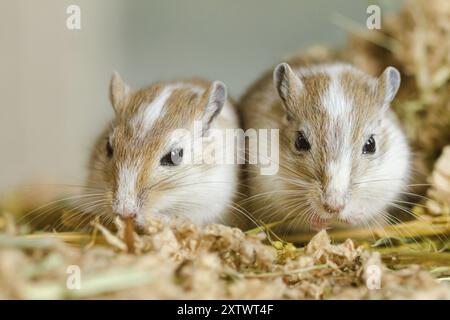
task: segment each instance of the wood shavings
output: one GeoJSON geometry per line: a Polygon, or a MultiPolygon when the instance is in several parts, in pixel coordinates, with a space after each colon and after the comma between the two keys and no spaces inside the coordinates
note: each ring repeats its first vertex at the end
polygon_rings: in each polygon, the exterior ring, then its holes
{"type": "MultiPolygon", "coordinates": [[[[211,225],[201,228],[185,221],[175,221],[169,224],[154,220],[141,235],[134,234],[137,253],[130,255],[123,237],[123,224],[115,234],[96,222],[95,227],[104,240],[87,248],[67,247],[54,236],[50,239],[58,244],[51,247],[41,246],[37,243],[29,243],[25,248],[9,242],[0,247],[0,294],[2,298],[23,298],[27,299],[44,298],[58,299],[73,298],[115,298],[204,299],[208,298],[229,299],[278,299],[361,298],[410,297],[412,292],[420,290],[414,297],[437,298],[450,297],[450,291],[445,283],[439,284],[431,275],[417,267],[412,271],[393,271],[383,265],[379,255],[367,251],[348,240],[341,244],[333,244],[325,231],[318,233],[305,248],[296,248],[296,255],[280,260],[278,250],[267,244],[261,235],[247,235],[240,230],[220,225],[211,225]],[[67,265],[76,265],[81,269],[83,281],[80,290],[74,291],[65,287],[67,265]],[[381,290],[373,291],[367,288],[368,268],[375,265],[384,271],[381,290]]],[[[18,240],[27,239],[28,236],[15,235],[18,240]]],[[[38,236],[37,240],[47,239],[38,236]]]]}
{"type": "Polygon", "coordinates": [[[126,251],[127,249],[127,245],[118,237],[114,235],[106,228],[100,224],[99,223],[95,223],[94,225],[103,235],[108,243],[113,247],[122,251],[126,251]]]}
{"type": "Polygon", "coordinates": [[[134,254],[136,249],[135,248],[134,229],[134,222],[130,219],[125,219],[124,222],[124,241],[127,247],[128,254],[129,253],[134,254]]]}

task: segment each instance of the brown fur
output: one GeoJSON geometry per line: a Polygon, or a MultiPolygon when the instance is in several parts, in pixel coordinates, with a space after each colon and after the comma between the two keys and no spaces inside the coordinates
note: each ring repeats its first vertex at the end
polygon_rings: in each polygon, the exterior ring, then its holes
{"type": "MultiPolygon", "coordinates": [[[[272,73],[270,69],[244,94],[239,104],[245,129],[275,128],[280,130],[280,147],[279,172],[277,177],[269,176],[261,176],[255,166],[248,165],[247,181],[250,199],[244,202],[250,212],[265,222],[280,221],[298,215],[297,224],[310,223],[314,216],[313,212],[320,206],[320,202],[331,178],[327,171],[327,164],[334,160],[345,139],[344,134],[350,130],[351,134],[352,183],[356,183],[364,177],[364,173],[378,163],[382,164],[383,158],[372,156],[370,161],[362,160],[361,151],[364,143],[372,133],[376,134],[378,155],[383,155],[390,147],[391,141],[400,133],[391,130],[392,123],[395,123],[394,116],[389,109],[386,114],[382,109],[384,104],[386,80],[384,73],[378,81],[356,70],[343,71],[338,80],[342,89],[353,102],[353,108],[350,113],[340,115],[333,119],[322,104],[322,100],[330,83],[330,76],[326,73],[316,72],[312,74],[308,72],[299,74],[303,89],[297,94],[293,77],[288,73],[285,78],[286,82],[280,84],[282,88],[278,95],[273,82],[272,73]],[[309,139],[315,146],[309,157],[296,151],[294,145],[297,129],[307,122],[309,139]]],[[[328,62],[309,61],[296,57],[289,63],[295,70],[301,67],[306,71],[328,62]]],[[[364,190],[355,188],[355,194],[364,190]]]]}
{"type": "MultiPolygon", "coordinates": [[[[196,165],[180,168],[173,168],[161,170],[159,161],[169,149],[168,140],[175,129],[184,129],[191,130],[194,120],[201,120],[212,89],[211,83],[200,79],[185,80],[156,83],[142,89],[129,91],[116,73],[110,84],[110,99],[116,114],[110,126],[104,130],[96,142],[90,160],[90,171],[88,182],[91,187],[104,190],[106,204],[104,209],[108,215],[113,216],[111,208],[118,185],[118,176],[120,167],[126,163],[141,164],[136,184],[136,196],[139,200],[143,211],[157,203],[172,190],[189,193],[188,180],[201,181],[200,175],[207,175],[216,168],[206,164],[196,165]],[[166,86],[176,84],[195,86],[195,90],[184,87],[174,89],[164,106],[164,114],[157,119],[148,131],[144,131],[142,119],[143,113],[147,107],[162,91],[166,86]],[[112,159],[107,159],[106,144],[110,141],[114,154],[112,159]],[[202,89],[204,93],[199,93],[197,89],[202,89]],[[193,178],[189,177],[191,171],[193,178]],[[185,184],[187,187],[179,186],[185,184]]],[[[214,121],[214,127],[220,129],[237,128],[239,123],[233,106],[229,100],[222,111],[214,121]]],[[[173,213],[189,216],[190,207],[195,208],[185,203],[177,205],[187,207],[182,210],[178,207],[173,209],[173,213]]],[[[230,184],[237,184],[238,170],[236,166],[230,178],[230,184]]],[[[192,200],[201,195],[192,194],[192,200]]]]}

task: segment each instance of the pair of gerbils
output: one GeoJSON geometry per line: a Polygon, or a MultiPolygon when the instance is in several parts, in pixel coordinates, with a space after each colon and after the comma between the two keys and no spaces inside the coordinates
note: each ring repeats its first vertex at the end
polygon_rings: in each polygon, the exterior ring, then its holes
{"type": "Polygon", "coordinates": [[[134,221],[137,226],[145,226],[147,219],[154,217],[167,220],[177,217],[183,217],[197,224],[217,222],[247,227],[252,224],[278,222],[280,230],[291,231],[326,228],[335,223],[341,226],[369,225],[390,222],[389,208],[397,203],[405,192],[410,174],[410,151],[405,137],[390,106],[400,86],[400,73],[390,66],[378,77],[370,76],[348,64],[321,62],[309,63],[297,57],[290,63],[281,63],[252,84],[236,105],[227,96],[226,86],[221,81],[185,80],[159,82],[138,90],[130,89],[115,72],[110,83],[110,100],[116,115],[98,139],[91,155],[88,186],[98,204],[91,206],[91,211],[113,218],[117,216],[134,221]]]}

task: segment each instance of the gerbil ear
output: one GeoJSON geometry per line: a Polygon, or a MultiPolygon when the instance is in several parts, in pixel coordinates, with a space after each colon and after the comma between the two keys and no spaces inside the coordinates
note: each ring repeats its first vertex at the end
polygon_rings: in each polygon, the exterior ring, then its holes
{"type": "Polygon", "coordinates": [[[299,77],[293,72],[290,66],[286,63],[282,63],[277,65],[274,71],[273,75],[274,85],[279,95],[282,100],[288,114],[288,118],[292,116],[292,109],[296,102],[296,100],[300,93],[303,88],[303,84],[299,77]]]}
{"type": "Polygon", "coordinates": [[[207,104],[203,113],[202,118],[203,134],[210,128],[211,124],[215,118],[219,115],[226,101],[227,97],[227,90],[225,84],[219,81],[214,81],[210,87],[205,94],[207,97],[207,104]]]}
{"type": "Polygon", "coordinates": [[[379,83],[384,93],[384,104],[387,105],[394,99],[397,93],[400,86],[401,78],[400,72],[396,68],[389,66],[383,72],[379,79],[379,83]]]}
{"type": "Polygon", "coordinates": [[[123,107],[130,90],[129,86],[122,80],[118,72],[114,71],[113,75],[110,82],[109,92],[109,96],[112,106],[117,115],[120,111],[123,107]]]}

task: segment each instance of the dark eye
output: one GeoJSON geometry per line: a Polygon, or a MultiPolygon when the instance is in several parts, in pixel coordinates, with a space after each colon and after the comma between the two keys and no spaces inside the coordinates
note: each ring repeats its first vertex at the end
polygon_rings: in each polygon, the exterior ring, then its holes
{"type": "Polygon", "coordinates": [[[363,147],[362,153],[365,154],[374,154],[376,150],[376,144],[373,134],[365,143],[363,147]]]}
{"type": "Polygon", "coordinates": [[[306,151],[310,150],[311,146],[302,130],[297,132],[297,137],[295,142],[295,146],[298,151],[306,151]]]}
{"type": "Polygon", "coordinates": [[[170,152],[165,155],[165,156],[161,158],[160,163],[161,165],[166,166],[175,166],[180,164],[182,160],[183,154],[183,149],[181,148],[177,148],[175,149],[174,149],[170,152]]]}
{"type": "Polygon", "coordinates": [[[111,159],[113,155],[113,148],[110,141],[108,139],[106,146],[106,153],[108,158],[111,159]]]}

